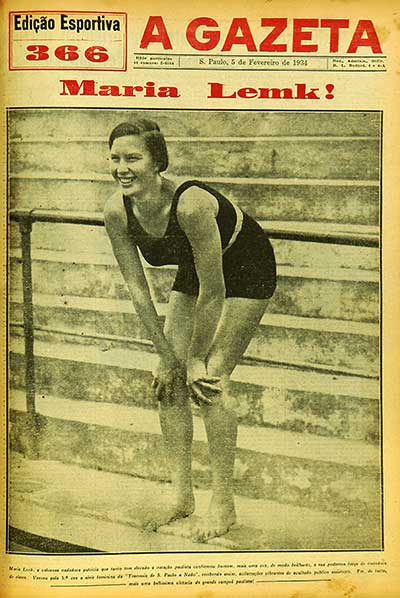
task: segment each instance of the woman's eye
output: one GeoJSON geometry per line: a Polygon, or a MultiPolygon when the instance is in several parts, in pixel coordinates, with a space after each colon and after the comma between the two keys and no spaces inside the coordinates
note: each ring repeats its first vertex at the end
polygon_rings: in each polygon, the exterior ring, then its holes
{"type": "MultiPolygon", "coordinates": [[[[141,158],[137,156],[127,156],[122,158],[126,163],[133,163],[139,160],[141,158]]],[[[122,159],[118,156],[111,156],[110,158],[111,162],[115,163],[119,163],[121,160],[122,159]]]]}

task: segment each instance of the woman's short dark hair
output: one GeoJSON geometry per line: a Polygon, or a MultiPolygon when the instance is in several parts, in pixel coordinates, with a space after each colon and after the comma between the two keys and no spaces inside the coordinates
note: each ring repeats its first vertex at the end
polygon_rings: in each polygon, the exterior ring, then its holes
{"type": "Polygon", "coordinates": [[[112,131],[109,137],[109,148],[111,149],[114,140],[120,137],[133,135],[142,137],[154,163],[157,165],[159,173],[165,171],[168,166],[168,153],[164,136],[161,132],[159,126],[153,121],[146,119],[138,119],[132,122],[123,122],[116,126],[112,131]]]}

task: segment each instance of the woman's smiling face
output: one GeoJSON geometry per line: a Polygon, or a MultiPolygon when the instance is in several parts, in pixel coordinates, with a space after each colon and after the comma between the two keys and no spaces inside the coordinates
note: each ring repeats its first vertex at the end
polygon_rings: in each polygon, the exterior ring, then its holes
{"type": "Polygon", "coordinates": [[[158,170],[148,149],[143,138],[137,135],[127,135],[115,139],[112,145],[110,153],[110,165],[111,173],[115,180],[119,183],[124,195],[129,196],[140,195],[145,194],[149,187],[153,184],[155,179],[158,174],[158,170]]]}

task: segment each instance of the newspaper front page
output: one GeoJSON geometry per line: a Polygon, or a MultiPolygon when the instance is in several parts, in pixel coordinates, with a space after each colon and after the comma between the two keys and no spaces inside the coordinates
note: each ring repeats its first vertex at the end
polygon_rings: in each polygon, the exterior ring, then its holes
{"type": "Polygon", "coordinates": [[[3,436],[4,458],[2,596],[254,595],[271,596],[399,596],[398,496],[398,284],[399,11],[395,2],[158,2],[28,2],[2,1],[2,16],[3,261],[3,436]]]}

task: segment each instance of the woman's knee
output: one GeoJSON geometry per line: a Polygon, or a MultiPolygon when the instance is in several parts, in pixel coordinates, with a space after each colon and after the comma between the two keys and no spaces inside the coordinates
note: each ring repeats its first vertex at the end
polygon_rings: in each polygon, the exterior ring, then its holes
{"type": "MultiPolygon", "coordinates": [[[[207,372],[210,376],[214,376],[220,378],[218,384],[221,388],[221,392],[212,397],[212,407],[222,407],[224,411],[227,411],[235,413],[236,402],[233,398],[230,377],[230,372],[225,363],[224,356],[218,352],[215,352],[210,358],[207,364],[207,372]]],[[[202,410],[204,415],[207,415],[209,411],[209,406],[205,405],[202,410]]]]}
{"type": "Polygon", "coordinates": [[[226,360],[226,356],[222,350],[212,350],[209,355],[207,361],[207,373],[211,376],[219,377],[225,379],[229,378],[231,372],[226,360]]]}

